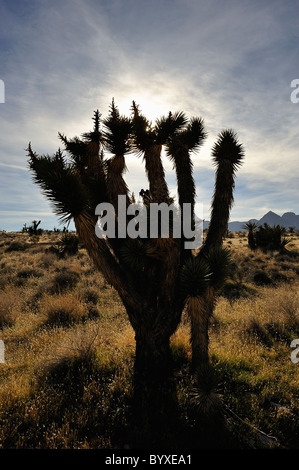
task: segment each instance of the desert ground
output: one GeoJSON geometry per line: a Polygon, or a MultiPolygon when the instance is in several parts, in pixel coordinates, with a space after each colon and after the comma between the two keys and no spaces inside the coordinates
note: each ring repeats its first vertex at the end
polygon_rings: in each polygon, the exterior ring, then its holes
{"type": "MultiPolygon", "coordinates": [[[[38,236],[31,236],[27,233],[2,233],[0,235],[0,337],[5,347],[5,360],[0,365],[0,449],[120,449],[125,447],[128,412],[132,388],[132,374],[135,346],[134,333],[118,295],[94,268],[82,245],[75,254],[58,255],[54,249],[63,235],[56,232],[44,232],[38,236]]],[[[241,448],[299,448],[299,363],[291,361],[291,342],[299,337],[299,233],[289,234],[290,241],[286,253],[254,251],[249,249],[246,232],[232,232],[225,238],[224,245],[230,249],[233,261],[231,273],[219,295],[214,316],[210,325],[210,356],[215,374],[204,390],[208,390],[211,403],[220,403],[227,427],[241,448]]],[[[179,410],[184,433],[177,432],[176,448],[204,448],[206,443],[203,439],[205,423],[209,419],[209,409],[202,410],[200,401],[203,390],[196,390],[189,373],[190,355],[190,325],[185,315],[172,339],[172,353],[174,358],[179,410]]],[[[220,435],[215,445],[225,447],[220,435]]]]}

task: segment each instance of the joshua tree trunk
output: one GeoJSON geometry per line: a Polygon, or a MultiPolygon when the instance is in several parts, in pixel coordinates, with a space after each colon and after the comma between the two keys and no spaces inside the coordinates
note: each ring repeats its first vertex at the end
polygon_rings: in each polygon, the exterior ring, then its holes
{"type": "Polygon", "coordinates": [[[162,335],[159,335],[159,325],[155,325],[157,331],[140,328],[136,332],[136,354],[134,374],[134,420],[139,435],[139,439],[143,446],[154,447],[163,445],[163,441],[171,430],[171,419],[175,417],[176,398],[172,359],[170,351],[170,340],[171,332],[166,332],[162,335]]]}
{"type": "Polygon", "coordinates": [[[194,373],[199,364],[209,362],[209,351],[208,353],[209,338],[208,334],[209,320],[207,309],[203,308],[205,307],[204,301],[199,299],[194,299],[191,304],[188,305],[188,311],[190,319],[191,327],[191,337],[192,359],[191,368],[194,373]]]}
{"type": "MultiPolygon", "coordinates": [[[[117,264],[111,263],[110,254],[105,244],[96,237],[94,229],[94,219],[86,217],[75,218],[77,232],[95,265],[111,283],[118,292],[127,311],[129,320],[135,332],[136,348],[134,371],[133,422],[133,434],[134,444],[142,446],[159,446],[163,441],[163,437],[167,437],[171,420],[175,415],[175,388],[170,350],[170,338],[175,331],[180,321],[182,310],[182,306],[175,299],[175,289],[169,285],[165,293],[161,292],[160,302],[165,308],[157,308],[154,298],[143,297],[136,291],[130,290],[129,273],[124,274],[117,264]],[[106,260],[110,262],[106,273],[106,260]]],[[[166,266],[169,270],[168,277],[172,279],[171,286],[175,285],[174,279],[177,275],[169,262],[166,266]]]]}
{"type": "Polygon", "coordinates": [[[191,337],[192,359],[191,369],[194,373],[198,367],[209,363],[209,330],[210,320],[214,312],[216,297],[214,289],[208,288],[205,294],[200,298],[190,299],[188,303],[188,310],[190,318],[191,328],[191,337]]]}

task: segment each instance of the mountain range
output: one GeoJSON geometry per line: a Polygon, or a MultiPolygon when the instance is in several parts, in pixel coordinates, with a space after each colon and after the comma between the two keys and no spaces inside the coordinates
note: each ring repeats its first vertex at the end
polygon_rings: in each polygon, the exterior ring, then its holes
{"type": "MultiPolygon", "coordinates": [[[[243,225],[247,222],[253,222],[258,225],[262,225],[266,223],[271,226],[278,225],[285,227],[287,230],[290,227],[294,227],[295,229],[299,229],[299,216],[292,212],[287,212],[280,216],[273,212],[269,211],[260,219],[251,219],[245,222],[233,221],[228,223],[228,227],[229,231],[244,231],[243,225]]],[[[209,225],[209,221],[203,221],[203,227],[205,230],[209,225]]]]}

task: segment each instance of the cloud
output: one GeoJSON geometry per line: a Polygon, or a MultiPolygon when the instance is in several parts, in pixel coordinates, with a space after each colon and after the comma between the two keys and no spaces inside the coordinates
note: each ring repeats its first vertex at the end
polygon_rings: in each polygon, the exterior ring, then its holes
{"type": "Polygon", "coordinates": [[[27,168],[17,165],[11,164],[1,163],[0,161],[0,166],[8,168],[18,169],[20,170],[27,171],[27,168]]]}
{"type": "MultiPolygon", "coordinates": [[[[297,128],[298,106],[290,101],[292,79],[297,78],[297,59],[299,51],[299,22],[290,3],[276,0],[266,1],[174,0],[112,0],[103,3],[96,0],[9,1],[3,0],[0,6],[0,14],[4,19],[0,34],[2,47],[1,61],[7,101],[0,105],[0,159],[1,207],[3,211],[11,209],[22,201],[24,211],[38,204],[37,210],[44,212],[50,207],[33,184],[29,175],[21,177],[22,170],[27,168],[26,150],[29,140],[37,153],[54,153],[60,144],[57,135],[59,131],[71,137],[90,130],[93,111],[98,107],[105,116],[113,96],[122,114],[129,114],[132,100],[136,100],[143,112],[152,120],[171,111],[182,110],[189,116],[197,115],[203,117],[209,135],[204,147],[193,157],[198,193],[204,204],[207,219],[213,190],[214,170],[210,156],[212,146],[222,128],[234,128],[244,146],[246,154],[245,162],[238,174],[234,207],[232,217],[244,214],[244,219],[256,216],[254,212],[275,204],[277,210],[297,203],[297,152],[299,141],[297,128]]],[[[137,192],[141,184],[146,184],[142,161],[129,157],[126,177],[133,191],[137,192]]],[[[176,180],[166,159],[167,173],[172,190],[176,180]]],[[[5,225],[5,213],[1,219],[5,225]]]]}

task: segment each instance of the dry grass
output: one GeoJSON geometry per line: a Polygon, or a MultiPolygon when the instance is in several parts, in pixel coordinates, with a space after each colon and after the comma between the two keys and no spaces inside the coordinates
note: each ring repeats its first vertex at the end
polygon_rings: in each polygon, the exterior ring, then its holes
{"type": "MultiPolygon", "coordinates": [[[[135,343],[134,334],[117,294],[94,269],[82,247],[76,255],[61,259],[46,251],[56,240],[57,234],[45,234],[37,240],[30,240],[26,234],[2,234],[0,241],[0,338],[5,342],[5,363],[0,365],[0,448],[101,448],[122,447],[126,441],[123,430],[132,389],[131,385],[135,343]],[[23,249],[7,251],[13,242],[23,249]]],[[[299,365],[290,361],[292,339],[299,338],[298,258],[287,254],[251,252],[243,235],[237,234],[232,238],[227,238],[225,244],[230,247],[234,264],[230,278],[222,290],[210,328],[210,354],[217,380],[217,397],[221,396],[225,406],[224,410],[234,413],[233,426],[237,433],[248,435],[254,430],[253,426],[277,437],[276,447],[298,448],[299,386],[299,365]]],[[[176,368],[178,396],[182,414],[192,428],[193,413],[189,405],[193,385],[190,381],[190,332],[188,319],[184,316],[172,340],[172,351],[176,368]]],[[[299,237],[293,236],[291,251],[299,251],[299,237]]],[[[263,445],[256,440],[258,434],[252,434],[255,446],[263,445]]]]}

